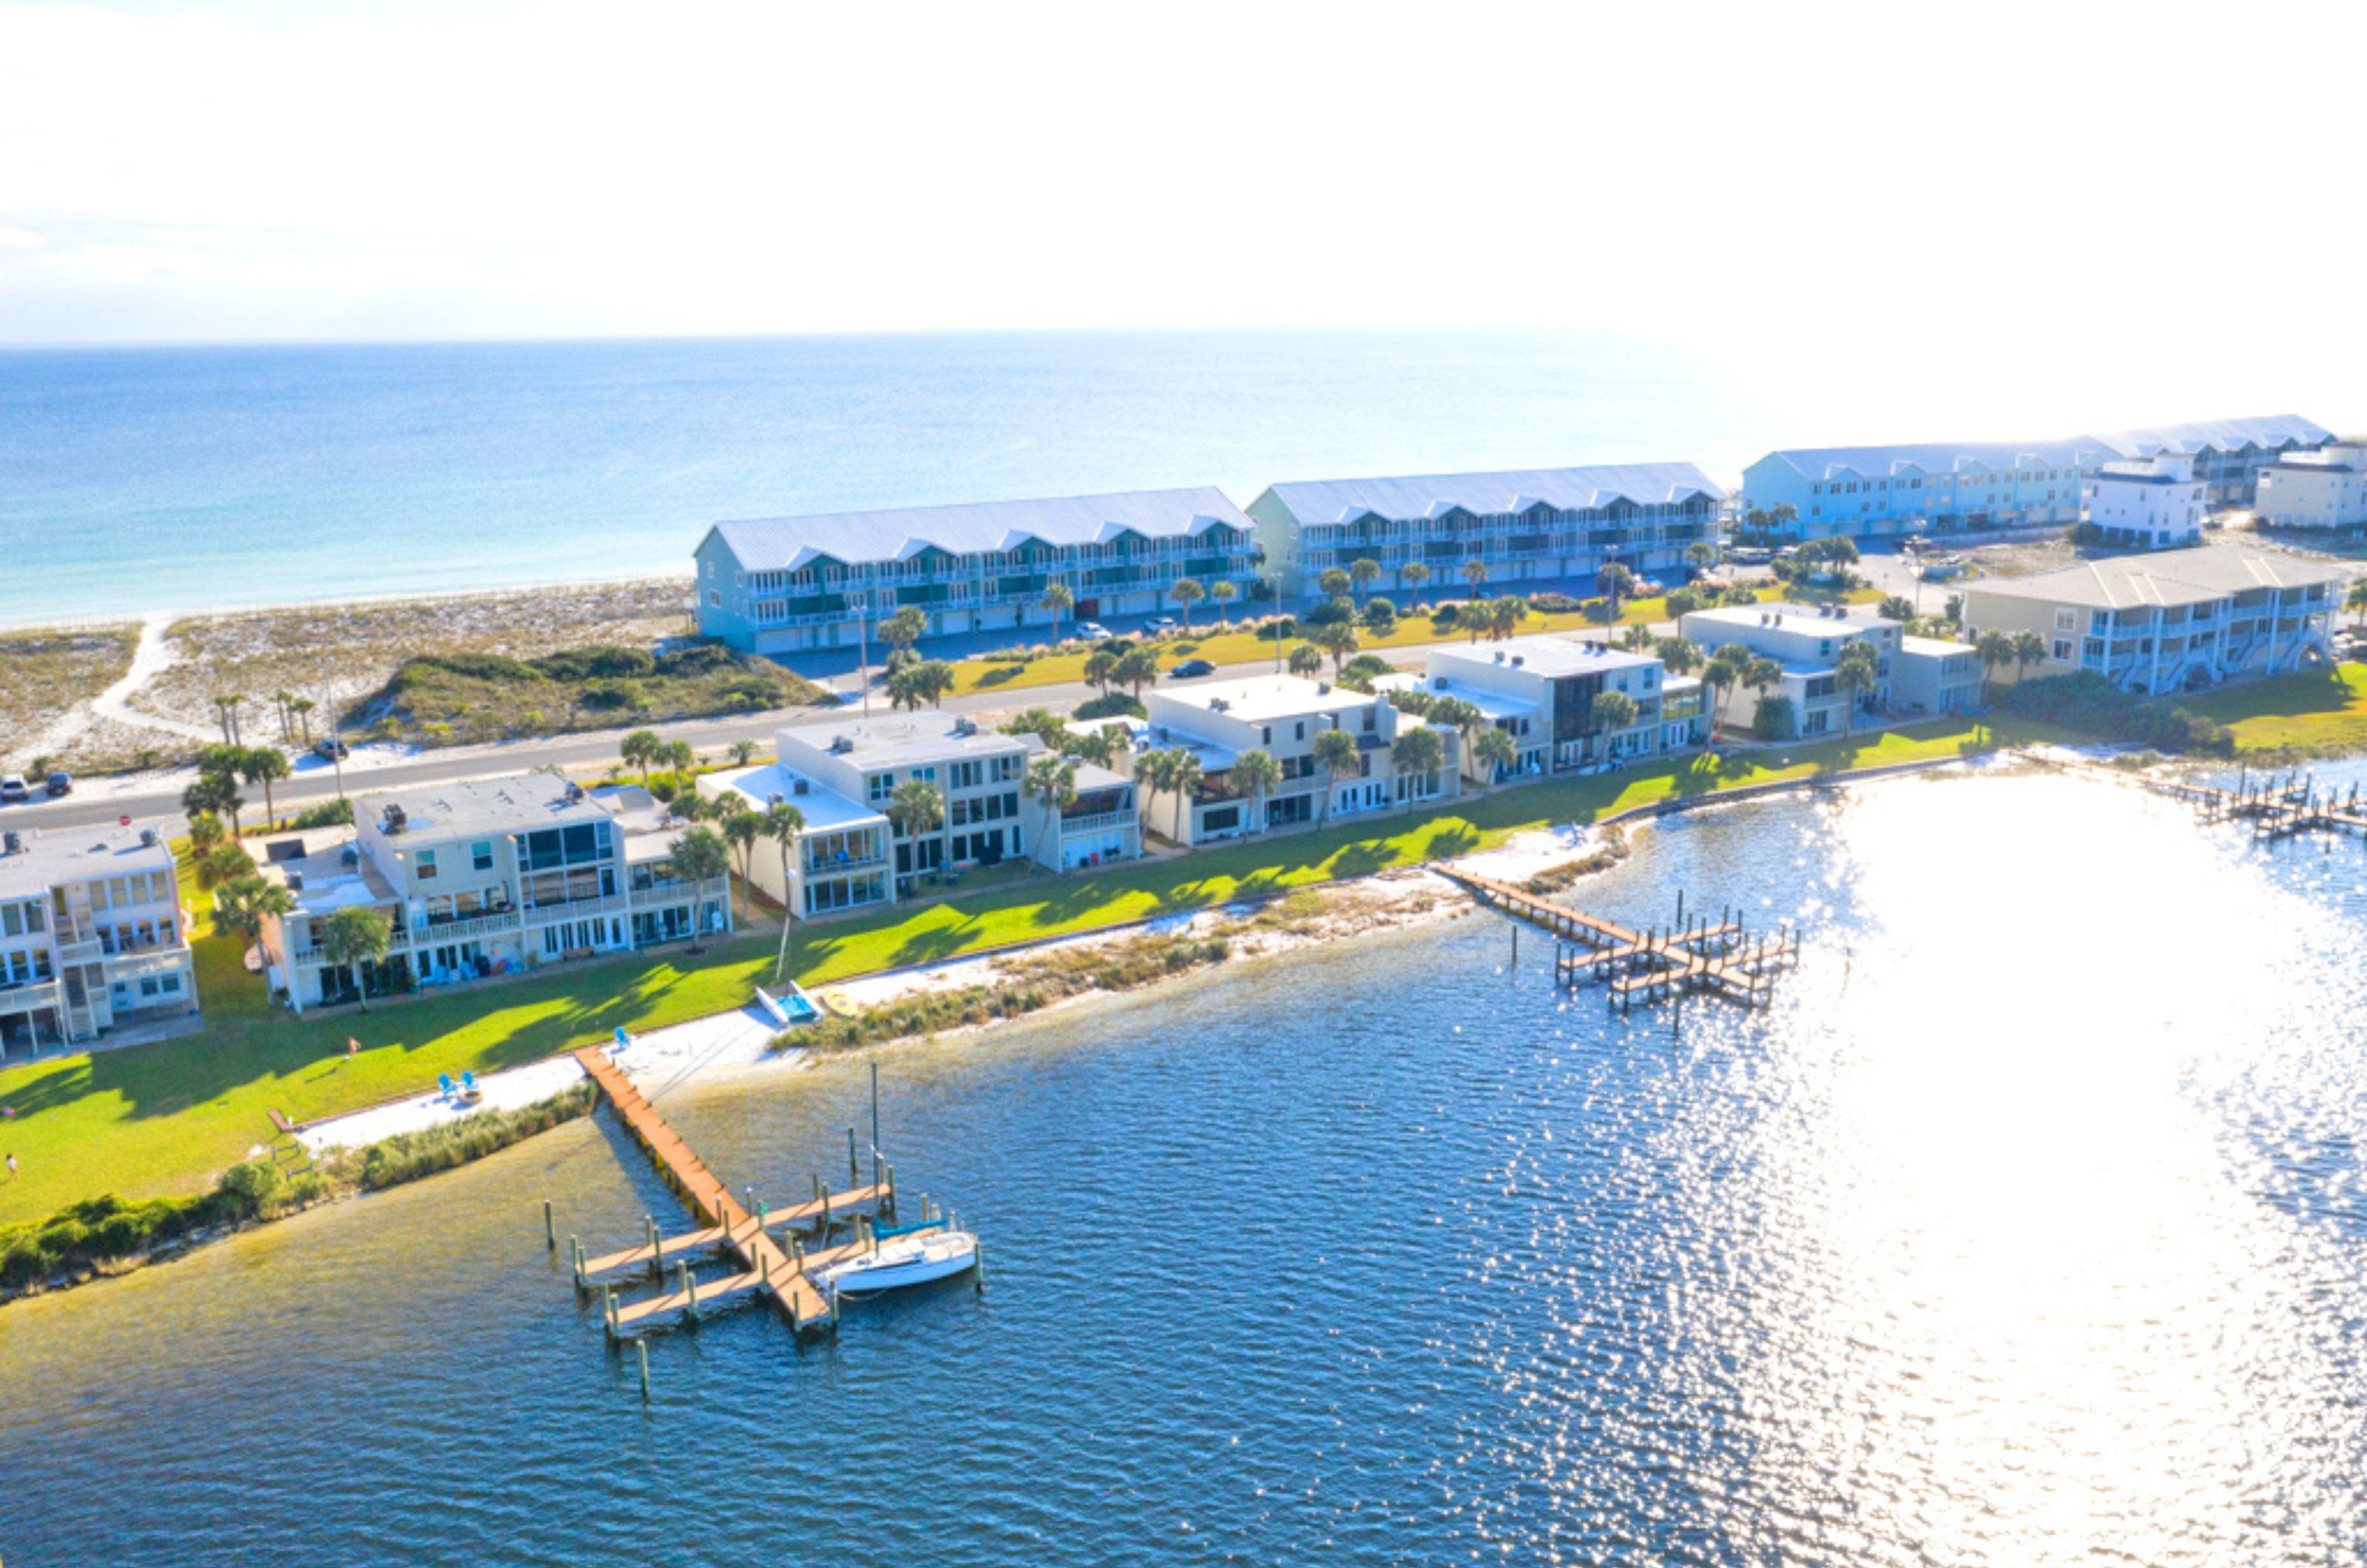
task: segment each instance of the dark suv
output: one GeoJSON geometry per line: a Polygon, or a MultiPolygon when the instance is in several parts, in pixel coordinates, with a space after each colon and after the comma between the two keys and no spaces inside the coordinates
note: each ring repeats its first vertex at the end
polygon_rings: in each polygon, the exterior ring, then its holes
{"type": "Polygon", "coordinates": [[[74,784],[71,774],[63,770],[52,771],[48,776],[45,786],[47,795],[54,798],[71,794],[74,784]]]}

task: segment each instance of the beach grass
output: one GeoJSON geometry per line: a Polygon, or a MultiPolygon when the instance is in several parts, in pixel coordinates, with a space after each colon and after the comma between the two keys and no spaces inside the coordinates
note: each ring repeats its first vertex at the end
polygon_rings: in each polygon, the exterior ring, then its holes
{"type": "MultiPolygon", "coordinates": [[[[1082,682],[1087,649],[1047,653],[1023,661],[974,658],[956,662],[957,694],[1015,691],[1038,686],[1082,682]]],[[[1275,640],[1240,625],[1219,622],[1155,644],[1166,664],[1197,658],[1220,666],[1274,659],[1275,640]]],[[[1521,624],[1521,635],[1599,630],[1607,626],[1649,625],[1670,619],[1661,597],[1627,601],[1615,621],[1604,618],[1598,600],[1580,611],[1534,615],[1521,624]]],[[[1381,654],[1470,639],[1468,633],[1434,626],[1426,614],[1409,611],[1385,637],[1360,628],[1361,650],[1381,654]]],[[[1808,603],[1843,598],[1852,603],[1878,601],[1880,591],[1863,588],[1844,596],[1803,591],[1795,596],[1808,603]]],[[[1781,596],[1775,588],[1761,590],[1761,599],[1781,596]]],[[[1292,641],[1282,644],[1285,654],[1292,641]]]]}
{"type": "MultiPolygon", "coordinates": [[[[205,1029],[189,1037],[17,1066],[0,1073],[0,1102],[17,1112],[0,1125],[0,1145],[18,1155],[20,1176],[0,1183],[0,1224],[32,1219],[107,1190],[130,1197],[196,1192],[270,1137],[269,1110],[303,1121],[431,1089],[438,1073],[496,1071],[609,1037],[617,1027],[643,1031],[741,1006],[772,973],[776,938],[768,933],[720,942],[696,957],[679,950],[575,965],[465,990],[301,1019],[266,1000],[263,979],[244,971],[237,941],[206,933],[195,944],[205,1029]],[[364,1048],[346,1059],[349,1035],[364,1048]]],[[[919,909],[896,908],[796,932],[793,973],[809,985],[1103,927],[1472,852],[1529,829],[1581,821],[1668,798],[1983,752],[1999,745],[2064,737],[2031,725],[2007,730],[1954,718],[1767,753],[1675,758],[1617,774],[1530,783],[1424,812],[1367,818],[1083,874],[990,886],[919,909]]],[[[185,886],[193,909],[203,897],[185,886]]]]}
{"type": "MultiPolygon", "coordinates": [[[[86,703],[127,673],[140,636],[137,624],[65,629],[17,631],[0,636],[0,666],[7,674],[0,682],[0,760],[7,771],[33,771],[35,748],[43,745],[45,732],[80,704],[86,703]]],[[[70,736],[55,747],[51,765],[83,766],[89,759],[70,736]]]]}

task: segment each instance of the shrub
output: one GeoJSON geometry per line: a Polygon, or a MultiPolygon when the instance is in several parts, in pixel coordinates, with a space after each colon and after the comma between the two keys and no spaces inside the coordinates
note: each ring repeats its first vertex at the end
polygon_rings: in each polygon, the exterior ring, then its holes
{"type": "Polygon", "coordinates": [[[2229,756],[2235,752],[2234,733],[2208,718],[2159,698],[2148,698],[2125,691],[2097,671],[2083,671],[2017,683],[2007,690],[1997,705],[2005,712],[2093,735],[2101,739],[2133,742],[2168,752],[2229,756]]]}
{"type": "Polygon", "coordinates": [[[1271,641],[1278,638],[1286,641],[1302,636],[1300,625],[1295,616],[1281,615],[1265,618],[1258,622],[1252,629],[1258,637],[1271,641]]]}
{"type": "Polygon", "coordinates": [[[1450,602],[1434,604],[1429,608],[1428,615],[1434,628],[1441,629],[1451,628],[1457,624],[1460,615],[1459,605],[1455,603],[1450,602]]]}
{"type": "Polygon", "coordinates": [[[549,679],[572,683],[593,680],[643,678],[658,673],[658,660],[643,649],[606,646],[560,651],[531,660],[531,670],[549,679]]]}
{"type": "Polygon", "coordinates": [[[1529,600],[1534,608],[1542,614],[1559,615],[1578,613],[1582,607],[1580,601],[1569,595],[1556,592],[1546,592],[1532,595],[1529,600]]]}
{"type": "Polygon", "coordinates": [[[298,829],[316,829],[352,823],[353,818],[351,799],[345,796],[318,803],[299,813],[293,820],[293,827],[298,829]]]}
{"type": "Polygon", "coordinates": [[[538,1103],[511,1111],[483,1111],[433,1127],[384,1139],[363,1151],[359,1180],[363,1189],[374,1190],[403,1183],[478,1159],[549,1127],[588,1113],[596,1097],[596,1087],[587,1080],[538,1103]]]}
{"type": "Polygon", "coordinates": [[[580,701],[585,708],[601,711],[625,710],[640,711],[652,705],[640,682],[629,679],[595,679],[584,689],[580,701]]]}
{"type": "Polygon", "coordinates": [[[1798,731],[1797,714],[1789,696],[1771,694],[1759,699],[1754,711],[1753,728],[1760,739],[1767,741],[1786,741],[1796,738],[1798,731]]]}
{"type": "Polygon", "coordinates": [[[1334,598],[1308,611],[1301,619],[1307,626],[1315,626],[1354,621],[1354,612],[1352,604],[1343,598],[1334,598]]]}
{"type": "Polygon", "coordinates": [[[1074,716],[1082,721],[1130,716],[1138,718],[1147,716],[1147,709],[1140,701],[1123,692],[1112,692],[1083,701],[1074,711],[1074,716]]]}

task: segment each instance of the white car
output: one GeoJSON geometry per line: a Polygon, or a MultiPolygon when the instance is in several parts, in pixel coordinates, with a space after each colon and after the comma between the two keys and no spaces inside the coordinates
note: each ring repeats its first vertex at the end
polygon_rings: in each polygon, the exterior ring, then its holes
{"type": "Polygon", "coordinates": [[[1159,616],[1148,623],[1146,630],[1149,634],[1156,636],[1164,636],[1180,630],[1180,625],[1174,618],[1167,616],[1159,616]]]}
{"type": "Polygon", "coordinates": [[[1073,628],[1073,636],[1083,640],[1095,641],[1109,639],[1113,635],[1108,628],[1097,622],[1082,622],[1073,628]]]}
{"type": "Polygon", "coordinates": [[[29,798],[30,791],[24,777],[17,773],[0,774],[0,802],[24,802],[29,798]]]}

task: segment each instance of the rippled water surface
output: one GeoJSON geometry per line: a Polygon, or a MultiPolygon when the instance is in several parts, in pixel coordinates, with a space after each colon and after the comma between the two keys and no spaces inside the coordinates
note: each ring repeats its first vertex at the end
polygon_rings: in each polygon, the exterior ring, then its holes
{"type": "MultiPolygon", "coordinates": [[[[595,1247],[627,1245],[670,1201],[603,1118],[396,1193],[321,1211],[122,1281],[0,1312],[0,1553],[9,1562],[2356,1562],[2367,1550],[2367,1221],[2358,1151],[2367,975],[2367,851],[2312,841],[2268,853],[2134,794],[2051,779],[1910,780],[1708,814],[1670,828],[1580,899],[1640,922],[1735,899],[1808,930],[1806,960],[1766,1016],[1701,1004],[1622,1020],[1553,989],[1545,940],[1489,915],[1254,964],[975,1038],[884,1052],[885,1136],[908,1188],[937,1195],[987,1238],[988,1280],[850,1314],[835,1341],[800,1346],[769,1315],[746,1310],[652,1342],[653,1407],[541,1247],[539,1199],[595,1247]]],[[[866,1068],[851,1059],[808,1073],[673,1090],[660,1103],[719,1172],[787,1196],[841,1161],[866,1068]]]]}

